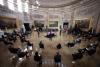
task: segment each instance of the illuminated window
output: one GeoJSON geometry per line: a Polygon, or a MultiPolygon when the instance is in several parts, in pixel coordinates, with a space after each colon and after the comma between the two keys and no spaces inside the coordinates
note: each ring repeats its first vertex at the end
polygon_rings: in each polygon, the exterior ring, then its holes
{"type": "Polygon", "coordinates": [[[28,3],[26,1],[25,6],[25,12],[28,12],[28,3]]]}
{"type": "Polygon", "coordinates": [[[8,0],[8,5],[9,9],[14,10],[14,1],[12,0],[8,0]]]}
{"type": "Polygon", "coordinates": [[[3,5],[4,5],[4,4],[3,0],[0,0],[0,4],[3,5]]]}
{"type": "Polygon", "coordinates": [[[19,12],[23,12],[22,8],[22,4],[21,0],[17,0],[18,10],[19,12]]]}

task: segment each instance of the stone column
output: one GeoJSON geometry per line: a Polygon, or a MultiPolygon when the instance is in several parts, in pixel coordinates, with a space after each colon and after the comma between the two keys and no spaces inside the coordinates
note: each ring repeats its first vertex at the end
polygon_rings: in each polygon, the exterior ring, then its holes
{"type": "Polygon", "coordinates": [[[17,0],[14,0],[14,7],[16,12],[18,12],[18,9],[17,0]]]}
{"type": "Polygon", "coordinates": [[[46,18],[46,24],[45,25],[49,27],[49,10],[47,8],[46,16],[45,20],[46,18]]]}
{"type": "Polygon", "coordinates": [[[97,33],[100,33],[100,13],[98,13],[98,16],[96,24],[96,28],[95,28],[97,33]]]}
{"type": "Polygon", "coordinates": [[[74,18],[75,14],[75,10],[74,7],[71,11],[71,18],[70,27],[74,27],[75,25],[75,19],[74,18]]]}
{"type": "Polygon", "coordinates": [[[8,7],[8,2],[7,4],[8,0],[4,0],[4,6],[8,7]]]}

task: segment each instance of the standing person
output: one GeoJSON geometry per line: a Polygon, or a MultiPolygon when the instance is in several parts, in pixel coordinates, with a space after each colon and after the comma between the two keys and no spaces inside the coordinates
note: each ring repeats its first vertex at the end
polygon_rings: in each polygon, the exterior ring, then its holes
{"type": "Polygon", "coordinates": [[[61,32],[61,28],[59,33],[61,37],[62,30],[61,32]]]}
{"type": "Polygon", "coordinates": [[[37,63],[37,64],[41,65],[42,63],[42,56],[37,52],[35,52],[34,59],[37,63]]]}
{"type": "Polygon", "coordinates": [[[51,42],[52,40],[52,35],[51,30],[49,35],[51,42]]]}
{"type": "Polygon", "coordinates": [[[62,48],[60,43],[56,46],[58,48],[56,49],[61,49],[62,48]]]}
{"type": "Polygon", "coordinates": [[[38,38],[40,34],[39,29],[38,27],[37,32],[38,36],[38,38]]]}
{"type": "Polygon", "coordinates": [[[33,24],[31,28],[32,28],[33,31],[34,29],[34,25],[33,24]]]}
{"type": "Polygon", "coordinates": [[[48,26],[46,24],[46,33],[48,30],[48,26]]]}
{"type": "Polygon", "coordinates": [[[54,60],[57,65],[60,63],[61,63],[61,56],[58,51],[54,57],[54,60]]]}
{"type": "Polygon", "coordinates": [[[61,25],[60,24],[60,29],[59,34],[61,37],[62,29],[61,25]]]}
{"type": "Polygon", "coordinates": [[[44,43],[43,45],[42,41],[40,41],[39,46],[40,48],[44,49],[44,43]]]}
{"type": "Polygon", "coordinates": [[[40,36],[40,32],[38,31],[37,30],[38,36],[39,37],[40,36]]]}
{"type": "Polygon", "coordinates": [[[90,35],[92,34],[93,30],[92,26],[88,31],[90,35]]]}

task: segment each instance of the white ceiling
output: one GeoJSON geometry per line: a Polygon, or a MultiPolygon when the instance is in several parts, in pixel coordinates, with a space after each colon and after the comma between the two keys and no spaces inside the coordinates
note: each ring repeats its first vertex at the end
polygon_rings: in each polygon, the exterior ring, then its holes
{"type": "MultiPolygon", "coordinates": [[[[83,0],[36,0],[40,3],[40,7],[51,8],[55,8],[68,6],[79,2],[83,0]]],[[[34,4],[35,0],[29,0],[30,4],[36,5],[35,4],[35,2],[34,4]]]]}

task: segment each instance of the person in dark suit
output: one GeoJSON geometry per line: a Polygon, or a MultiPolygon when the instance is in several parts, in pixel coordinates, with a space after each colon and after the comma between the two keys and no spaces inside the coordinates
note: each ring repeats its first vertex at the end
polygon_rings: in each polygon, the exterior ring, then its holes
{"type": "Polygon", "coordinates": [[[40,48],[44,49],[44,43],[43,45],[42,41],[40,41],[39,46],[40,48]]]}
{"type": "Polygon", "coordinates": [[[72,54],[73,60],[77,60],[82,58],[83,56],[83,54],[79,52],[77,53],[72,54]]]}
{"type": "Polygon", "coordinates": [[[54,57],[54,61],[56,64],[61,63],[61,55],[59,53],[58,51],[54,57]]]}
{"type": "Polygon", "coordinates": [[[23,57],[27,56],[28,52],[21,52],[17,53],[17,55],[19,58],[23,58],[23,57]]]}
{"type": "Polygon", "coordinates": [[[88,55],[90,55],[90,56],[96,53],[96,49],[98,45],[98,44],[91,43],[91,44],[87,46],[86,50],[88,55]]]}
{"type": "Polygon", "coordinates": [[[13,45],[13,43],[12,42],[7,40],[8,39],[4,39],[3,42],[5,45],[13,45]]]}
{"type": "Polygon", "coordinates": [[[37,52],[35,52],[34,59],[40,66],[42,63],[42,56],[37,52]]]}
{"type": "Polygon", "coordinates": [[[59,34],[61,37],[62,30],[60,30],[59,34]]]}
{"type": "Polygon", "coordinates": [[[27,41],[27,48],[28,50],[32,50],[33,48],[33,44],[31,43],[29,42],[31,41],[27,41]]]}
{"type": "Polygon", "coordinates": [[[57,49],[61,49],[62,48],[60,42],[57,46],[57,49]]]}
{"type": "Polygon", "coordinates": [[[27,41],[25,37],[25,35],[21,34],[23,35],[20,35],[20,39],[22,43],[24,42],[28,42],[27,41]]]}
{"type": "Polygon", "coordinates": [[[69,47],[74,47],[75,43],[74,42],[70,42],[66,45],[69,47]]]}
{"type": "Polygon", "coordinates": [[[16,54],[18,53],[22,50],[19,48],[15,48],[11,46],[10,45],[8,49],[11,53],[16,54]]]}
{"type": "Polygon", "coordinates": [[[75,43],[81,43],[81,38],[77,38],[75,41],[75,43]]]}

